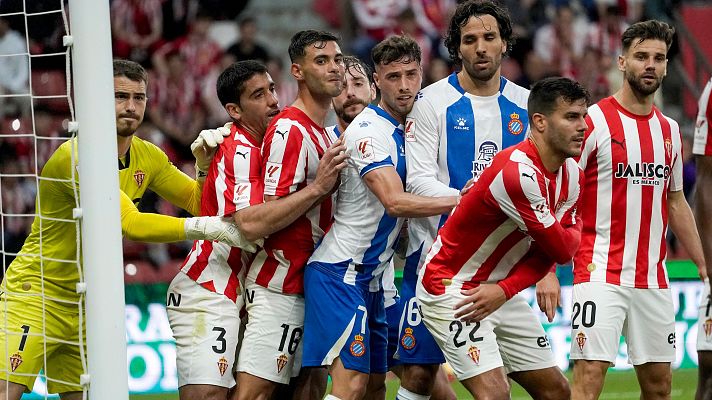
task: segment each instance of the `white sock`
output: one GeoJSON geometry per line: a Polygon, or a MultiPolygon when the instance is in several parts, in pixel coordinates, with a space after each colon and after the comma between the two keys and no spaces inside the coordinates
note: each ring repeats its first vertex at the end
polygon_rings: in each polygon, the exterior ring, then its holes
{"type": "Polygon", "coordinates": [[[323,400],[341,400],[341,399],[333,395],[330,394],[326,396],[323,400]]]}
{"type": "Polygon", "coordinates": [[[396,398],[396,400],[428,400],[430,399],[430,395],[422,395],[414,393],[406,389],[401,386],[398,390],[396,398]]]}

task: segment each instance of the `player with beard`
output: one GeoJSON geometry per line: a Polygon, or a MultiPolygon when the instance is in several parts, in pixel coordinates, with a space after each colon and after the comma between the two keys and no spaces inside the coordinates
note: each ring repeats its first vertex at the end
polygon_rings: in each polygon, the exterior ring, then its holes
{"type": "Polygon", "coordinates": [[[304,280],[306,305],[303,366],[328,366],[332,381],[332,390],[327,399],[385,398],[385,375],[388,369],[387,337],[388,333],[382,279],[385,270],[392,269],[391,258],[405,217],[421,217],[449,212],[456,205],[457,196],[433,198],[413,195],[403,191],[406,173],[403,124],[411,109],[422,80],[421,51],[417,43],[408,36],[391,36],[374,47],[372,57],[375,67],[374,81],[382,93],[378,106],[369,105],[353,121],[343,135],[347,150],[351,155],[347,167],[342,171],[333,224],[317,247],[305,268],[304,280]]]}
{"type": "Polygon", "coordinates": [[[693,215],[682,191],[683,167],[681,134],[677,122],[665,116],[653,105],[653,97],[666,73],[668,52],[675,29],[663,22],[651,20],[631,25],[622,35],[622,54],[618,58],[618,68],[624,75],[623,86],[612,96],[604,99],[589,108],[588,127],[579,163],[585,173],[584,196],[580,210],[583,223],[581,244],[574,259],[573,309],[570,358],[574,360],[573,399],[595,399],[600,395],[607,369],[616,361],[621,333],[626,337],[629,363],[634,364],[643,399],[669,399],[671,391],[671,363],[675,358],[675,316],[666,267],[666,233],[668,224],[701,272],[705,271],[705,262],[693,215]]]}
{"type": "MultiPolygon", "coordinates": [[[[304,321],[303,270],[316,245],[333,221],[332,196],[324,195],[291,224],[269,236],[250,264],[245,281],[245,296],[248,319],[238,361],[237,390],[233,398],[241,400],[269,398],[278,384],[285,384],[298,375],[301,367],[301,341],[304,321]]],[[[341,93],[344,81],[344,63],[337,37],[329,32],[307,30],[298,32],[292,37],[289,49],[292,75],[298,82],[298,98],[272,119],[263,139],[261,172],[264,186],[264,199],[268,202],[297,195],[315,180],[320,159],[337,139],[326,132],[324,122],[333,98],[341,93]]],[[[295,397],[313,398],[313,393],[324,391],[317,382],[326,382],[322,368],[302,371],[295,397]],[[312,386],[311,379],[318,384],[312,386]]]]}
{"type": "Polygon", "coordinates": [[[376,96],[376,89],[373,80],[372,71],[369,66],[354,56],[344,56],[345,73],[345,85],[339,96],[333,98],[332,103],[337,119],[337,124],[326,128],[328,132],[333,133],[334,136],[339,137],[358,114],[374,100],[376,96]]]}
{"type": "MultiPolygon", "coordinates": [[[[507,11],[492,1],[470,1],[459,4],[450,22],[445,42],[452,60],[462,65],[461,70],[423,89],[406,121],[406,155],[408,164],[407,189],[414,194],[429,196],[455,195],[466,186],[467,182],[476,179],[499,151],[521,142],[529,129],[527,107],[528,90],[509,81],[501,75],[501,63],[513,41],[510,17],[507,11]]],[[[427,218],[410,219],[408,223],[409,242],[401,294],[404,305],[397,356],[404,366],[399,399],[425,399],[431,394],[438,366],[445,361],[443,355],[430,334],[421,322],[415,297],[415,282],[429,248],[448,215],[427,218]]],[[[552,320],[559,300],[558,280],[552,270],[537,286],[537,297],[541,308],[552,320]]],[[[519,381],[535,397],[543,397],[542,386],[529,384],[520,371],[509,371],[514,379],[519,381]]],[[[529,307],[523,296],[516,296],[505,307],[529,307]]],[[[560,390],[566,390],[565,380],[551,362],[554,382],[563,382],[560,390]]],[[[533,318],[526,324],[534,326],[540,325],[535,316],[531,313],[523,315],[533,318]]],[[[541,366],[518,364],[524,370],[541,368],[541,366]]],[[[547,340],[541,350],[551,352],[547,340]]]]}

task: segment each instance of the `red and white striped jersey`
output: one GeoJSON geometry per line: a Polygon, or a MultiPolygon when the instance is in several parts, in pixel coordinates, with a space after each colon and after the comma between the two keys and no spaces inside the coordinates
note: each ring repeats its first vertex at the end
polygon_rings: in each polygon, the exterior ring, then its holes
{"type": "MultiPolygon", "coordinates": [[[[325,129],[314,122],[300,109],[293,107],[286,107],[281,113],[274,117],[266,132],[262,147],[263,163],[262,170],[265,196],[286,196],[303,188],[315,178],[319,160],[336,138],[329,135],[325,129]]],[[[274,291],[289,294],[303,294],[303,268],[314,250],[316,244],[330,226],[333,218],[332,198],[328,198],[281,231],[271,234],[265,241],[264,246],[256,255],[249,268],[247,280],[274,291]]]]}
{"type": "Polygon", "coordinates": [[[705,87],[698,103],[698,112],[696,122],[692,152],[696,155],[712,156],[712,101],[710,101],[712,96],[712,77],[705,87]]]}
{"type": "MultiPolygon", "coordinates": [[[[203,188],[201,202],[201,216],[230,216],[240,210],[263,202],[263,186],[261,174],[262,161],[259,144],[246,132],[233,124],[231,133],[219,147],[213,159],[203,188]]],[[[211,291],[223,294],[235,302],[240,292],[240,281],[244,276],[245,268],[253,258],[252,254],[216,241],[196,240],[180,270],[201,285],[211,291]]]]}
{"type": "Polygon", "coordinates": [[[668,288],[668,279],[665,263],[666,255],[666,233],[668,224],[667,192],[682,190],[682,143],[678,124],[654,107],[649,115],[636,115],[627,111],[611,96],[590,107],[587,119],[588,128],[579,162],[586,176],[580,213],[583,221],[581,245],[574,259],[574,283],[594,281],[635,288],[668,288]]]}
{"type": "MultiPolygon", "coordinates": [[[[565,251],[548,251],[544,253],[538,248],[557,243],[561,248],[566,247],[562,227],[575,225],[576,211],[583,174],[574,159],[568,159],[556,174],[546,170],[534,145],[529,139],[498,153],[469,192],[462,197],[461,201],[440,231],[426,258],[424,266],[420,272],[420,280],[426,291],[433,295],[448,293],[459,295],[461,290],[475,287],[482,283],[494,283],[524,272],[521,267],[540,254],[547,262],[537,272],[543,277],[553,264],[552,258],[546,254],[567,254],[569,260],[576,247],[565,251]],[[533,239],[540,246],[532,246],[533,239]]],[[[538,281],[535,277],[530,283],[538,281]]]]}

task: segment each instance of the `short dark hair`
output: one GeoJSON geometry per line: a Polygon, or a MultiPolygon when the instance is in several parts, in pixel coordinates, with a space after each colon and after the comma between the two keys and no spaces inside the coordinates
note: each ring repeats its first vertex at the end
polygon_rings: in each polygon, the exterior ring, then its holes
{"type": "Polygon", "coordinates": [[[236,62],[229,66],[219,75],[216,85],[217,95],[223,107],[229,103],[234,103],[240,106],[240,98],[244,91],[246,82],[256,74],[267,73],[267,67],[262,63],[255,60],[245,60],[236,62]]]}
{"type": "Polygon", "coordinates": [[[374,84],[373,77],[373,71],[371,67],[367,64],[358,58],[354,56],[344,56],[343,60],[344,62],[346,72],[352,74],[350,75],[355,75],[354,72],[358,73],[360,72],[364,74],[370,84],[374,84]]]}
{"type": "Polygon", "coordinates": [[[560,98],[567,103],[572,103],[579,100],[585,100],[587,106],[590,104],[590,93],[579,83],[571,79],[562,77],[552,77],[542,79],[534,84],[529,95],[527,107],[530,122],[532,122],[532,115],[536,113],[542,114],[547,116],[552,114],[556,108],[558,99],[560,98]]]}
{"type": "Polygon", "coordinates": [[[667,49],[670,49],[675,31],[674,27],[664,22],[657,20],[648,20],[646,21],[638,22],[628,27],[624,32],[621,39],[622,43],[622,48],[625,53],[628,50],[635,39],[638,39],[638,43],[648,39],[660,40],[666,43],[667,49]]]}
{"type": "Polygon", "coordinates": [[[448,50],[451,60],[456,63],[460,64],[459,50],[461,39],[461,28],[466,25],[470,18],[474,16],[490,15],[496,19],[501,38],[507,43],[507,52],[510,51],[514,43],[511,19],[508,10],[504,7],[490,0],[470,0],[462,2],[458,5],[450,21],[447,33],[445,39],[445,45],[448,50]]]}
{"type": "Polygon", "coordinates": [[[311,45],[315,45],[316,48],[323,48],[326,44],[326,42],[339,42],[339,37],[332,33],[326,31],[306,30],[298,32],[292,36],[288,50],[289,56],[292,63],[294,63],[299,59],[303,58],[306,54],[306,48],[311,45]]]}
{"type": "Polygon", "coordinates": [[[394,35],[385,39],[376,45],[371,51],[371,55],[374,65],[386,65],[395,62],[407,63],[415,60],[419,64],[421,63],[422,53],[420,48],[416,41],[409,36],[405,35],[394,35]]]}
{"type": "Polygon", "coordinates": [[[123,76],[133,81],[140,82],[144,82],[144,84],[148,84],[148,76],[146,70],[139,64],[133,61],[122,59],[113,59],[113,76],[118,77],[123,76]]]}

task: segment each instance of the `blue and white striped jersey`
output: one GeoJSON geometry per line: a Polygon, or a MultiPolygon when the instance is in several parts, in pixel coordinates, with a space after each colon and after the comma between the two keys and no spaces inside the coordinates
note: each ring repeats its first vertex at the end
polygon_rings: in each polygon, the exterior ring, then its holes
{"type": "MultiPolygon", "coordinates": [[[[501,77],[499,93],[486,97],[475,96],[465,91],[458,82],[457,73],[453,74],[424,88],[419,94],[405,125],[406,157],[408,165],[407,190],[417,195],[432,196],[456,196],[470,178],[476,179],[491,162],[495,154],[503,149],[521,142],[526,137],[528,130],[528,115],[526,109],[529,91],[501,77]]],[[[409,236],[408,255],[404,272],[404,285],[414,284],[419,270],[440,226],[445,222],[447,215],[426,218],[410,219],[408,224],[409,236]]]]}
{"type": "Polygon", "coordinates": [[[386,267],[392,268],[390,261],[393,255],[396,241],[404,219],[391,217],[387,214],[384,207],[363,181],[362,177],[374,169],[386,167],[393,167],[401,178],[404,187],[406,170],[403,126],[385,111],[377,106],[370,105],[361,112],[348,127],[343,134],[347,151],[350,155],[349,164],[340,174],[341,182],[339,187],[335,210],[334,222],[310,258],[309,263],[316,262],[329,265],[330,271],[339,275],[346,284],[358,285],[373,291],[381,289],[381,275],[386,267]]]}

